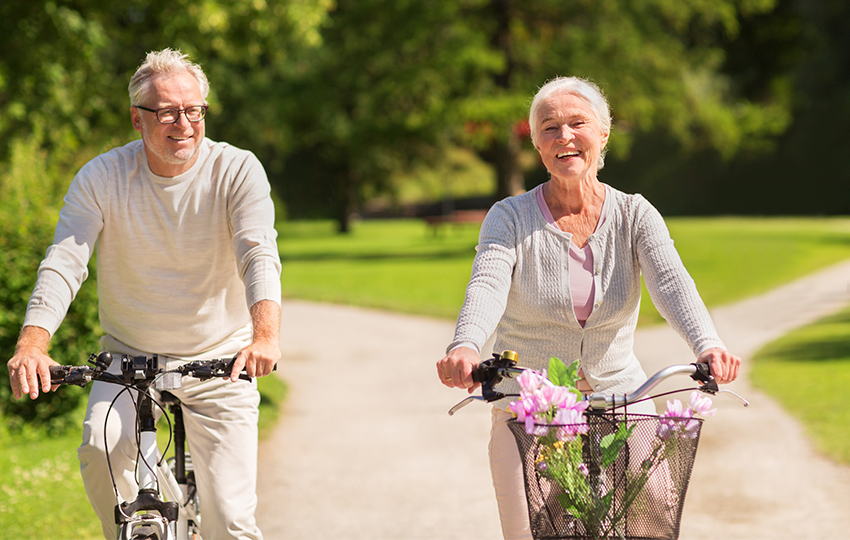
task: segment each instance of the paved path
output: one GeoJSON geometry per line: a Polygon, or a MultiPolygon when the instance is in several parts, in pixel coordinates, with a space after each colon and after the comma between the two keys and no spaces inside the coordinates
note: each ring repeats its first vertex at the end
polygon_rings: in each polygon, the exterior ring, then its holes
{"type": "MultiPolygon", "coordinates": [[[[408,540],[497,539],[501,537],[486,457],[489,423],[489,408],[475,403],[450,419],[445,412],[465,394],[444,388],[437,381],[434,364],[451,337],[454,325],[444,321],[354,308],[285,301],[283,308],[283,359],[279,373],[292,387],[284,418],[273,436],[261,445],[258,519],[268,540],[408,540]]],[[[748,386],[746,374],[730,387],[753,403],[746,410],[731,399],[716,398],[721,411],[705,425],[686,505],[681,536],[682,540],[850,539],[846,517],[850,509],[850,468],[833,464],[815,453],[804,437],[800,426],[767,397],[748,386]]],[[[850,302],[850,261],[759,297],[712,311],[726,345],[746,361],[758,347],[784,333],[834,311],[850,302]]],[[[639,356],[649,372],[668,364],[691,361],[686,345],[667,326],[638,331],[636,348],[639,356]]]]}

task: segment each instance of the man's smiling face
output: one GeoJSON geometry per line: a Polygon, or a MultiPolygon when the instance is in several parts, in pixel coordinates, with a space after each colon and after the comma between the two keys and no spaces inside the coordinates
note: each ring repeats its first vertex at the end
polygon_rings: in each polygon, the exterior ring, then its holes
{"type": "MultiPolygon", "coordinates": [[[[190,169],[197,159],[197,152],[204,137],[205,121],[189,122],[184,114],[179,114],[177,122],[170,124],[161,124],[154,113],[131,107],[131,117],[135,129],[141,133],[150,169],[157,176],[174,177],[190,169]]],[[[146,103],[139,104],[151,109],[171,108],[182,109],[192,106],[205,104],[200,88],[195,78],[187,72],[157,76],[150,80],[146,103]]]]}

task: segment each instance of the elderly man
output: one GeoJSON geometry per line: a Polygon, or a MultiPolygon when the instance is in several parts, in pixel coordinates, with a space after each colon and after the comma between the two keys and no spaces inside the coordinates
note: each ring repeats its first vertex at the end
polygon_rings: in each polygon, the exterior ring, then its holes
{"type": "MultiPolygon", "coordinates": [[[[87,264],[97,246],[99,313],[103,331],[101,349],[118,354],[157,355],[167,363],[236,356],[231,379],[187,382],[175,393],[183,402],[188,437],[197,478],[203,521],[201,534],[206,538],[262,538],[254,518],[256,503],[258,391],[255,384],[237,380],[243,367],[251,377],[269,375],[280,356],[280,267],[270,189],[262,164],[250,152],[204,138],[209,86],[203,70],[178,51],[167,49],[150,53],[129,82],[131,120],[141,139],[98,156],[81,169],[68,190],[52,244],[41,264],[15,354],[8,364],[12,389],[17,399],[26,393],[33,399],[50,390],[48,343],[87,274],[87,264]]],[[[115,488],[121,501],[136,499],[133,400],[125,393],[118,398],[104,434],[104,416],[119,389],[115,385],[93,383],[79,455],[86,490],[108,539],[117,537],[114,519],[115,488]],[[107,440],[115,487],[104,458],[107,440]]]]}

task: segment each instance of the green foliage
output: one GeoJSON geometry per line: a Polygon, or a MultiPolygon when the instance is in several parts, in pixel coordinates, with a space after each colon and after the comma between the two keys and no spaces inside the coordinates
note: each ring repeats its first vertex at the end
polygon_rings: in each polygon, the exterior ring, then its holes
{"type": "Polygon", "coordinates": [[[63,172],[70,175],[84,162],[108,147],[128,142],[137,136],[129,121],[129,103],[127,88],[130,77],[149,51],[170,47],[181,49],[203,66],[211,82],[211,108],[207,123],[209,138],[227,141],[256,152],[265,165],[279,174],[282,154],[289,147],[291,135],[277,102],[282,79],[289,71],[299,69],[292,59],[294,50],[319,44],[318,28],[332,0],[268,0],[245,2],[238,0],[209,0],[191,3],[154,0],[6,0],[0,6],[0,99],[0,163],[8,160],[13,140],[41,132],[40,146],[50,151],[52,160],[63,160],[63,172]]]}
{"type": "MultiPolygon", "coordinates": [[[[305,68],[293,78],[287,92],[280,94],[279,105],[288,109],[294,131],[298,133],[299,151],[289,159],[288,166],[320,186],[317,194],[320,204],[333,200],[333,215],[339,219],[343,229],[347,229],[349,215],[362,201],[364,190],[378,192],[388,189],[393,173],[403,170],[419,160],[435,161],[459,121],[458,107],[468,99],[470,90],[491,61],[486,51],[486,43],[463,24],[464,2],[437,0],[425,3],[406,0],[339,0],[321,31],[322,47],[304,50],[298,61],[305,68]]],[[[280,185],[287,197],[298,195],[300,186],[286,182],[280,185]]]]}
{"type": "MultiPolygon", "coordinates": [[[[13,354],[29,297],[35,283],[38,266],[52,240],[53,229],[58,215],[48,188],[56,184],[51,177],[54,172],[46,168],[47,159],[43,152],[38,150],[38,140],[31,139],[15,143],[10,166],[0,174],[0,281],[0,349],[9,359],[13,354]]],[[[56,392],[42,394],[35,403],[25,397],[17,401],[11,396],[6,361],[0,367],[0,410],[9,426],[18,429],[27,422],[42,425],[53,431],[60,431],[69,425],[71,415],[85,393],[80,388],[63,388],[56,392]]],[[[65,364],[80,364],[96,349],[99,332],[95,279],[92,268],[90,278],[79,292],[62,325],[52,338],[50,354],[57,362],[65,364]]]]}
{"type": "Polygon", "coordinates": [[[551,357],[549,362],[547,374],[548,379],[555,385],[565,387],[580,397],[582,393],[575,388],[575,384],[580,378],[578,371],[580,367],[580,360],[573,361],[568,367],[560,358],[551,357]]]}
{"type": "Polygon", "coordinates": [[[850,410],[846,397],[846,391],[850,381],[850,305],[838,312],[792,332],[773,342],[766,345],[753,356],[750,378],[754,386],[764,391],[782,405],[787,412],[801,422],[805,431],[820,452],[840,463],[850,464],[850,410]]]}

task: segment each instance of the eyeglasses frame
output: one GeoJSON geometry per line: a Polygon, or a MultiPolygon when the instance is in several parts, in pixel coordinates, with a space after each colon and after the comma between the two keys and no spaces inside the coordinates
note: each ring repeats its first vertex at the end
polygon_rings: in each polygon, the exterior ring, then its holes
{"type": "Polygon", "coordinates": [[[197,123],[203,121],[210,106],[206,105],[196,105],[182,109],[177,109],[173,107],[165,107],[157,109],[153,109],[138,105],[133,105],[138,109],[144,110],[155,114],[157,121],[161,124],[173,124],[178,122],[181,114],[185,115],[188,122],[197,123]],[[173,122],[163,122],[159,116],[159,111],[163,111],[166,110],[177,110],[177,115],[173,122]],[[186,114],[187,110],[196,108],[199,107],[204,111],[201,118],[197,120],[190,120],[186,114]]]}

